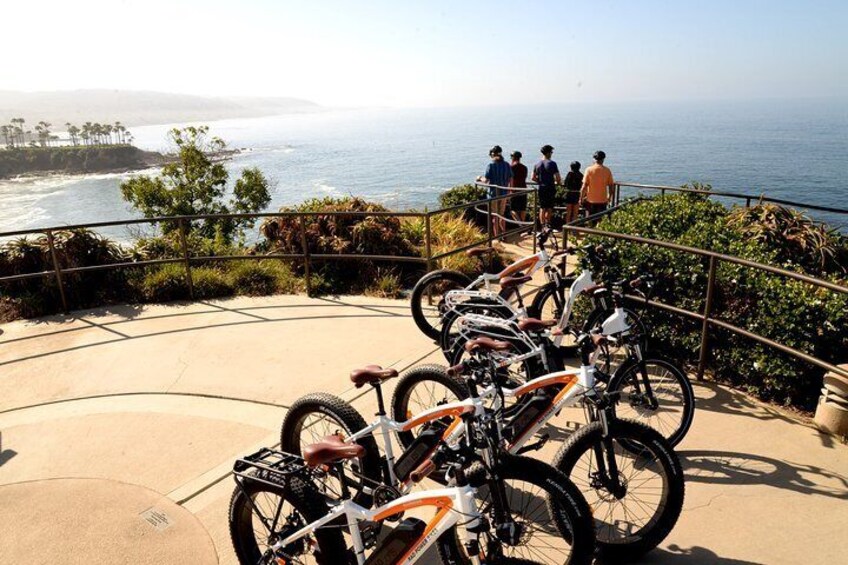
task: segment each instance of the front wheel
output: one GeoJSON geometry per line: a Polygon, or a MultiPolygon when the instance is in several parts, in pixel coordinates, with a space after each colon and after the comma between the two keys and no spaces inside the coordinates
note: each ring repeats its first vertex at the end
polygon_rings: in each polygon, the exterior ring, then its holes
{"type": "MultiPolygon", "coordinates": [[[[494,479],[480,465],[468,470],[467,476],[470,485],[476,487],[478,510],[488,519],[490,530],[481,534],[479,540],[481,552],[485,555],[485,563],[524,563],[529,562],[555,565],[589,565],[593,560],[594,536],[590,509],[577,488],[560,473],[547,464],[532,458],[504,456],[495,470],[498,478],[494,479]],[[505,505],[493,502],[495,492],[502,492],[505,505]]],[[[450,565],[467,565],[470,561],[454,527],[438,540],[439,553],[443,563],[450,565]]]]}
{"type": "Polygon", "coordinates": [[[472,282],[469,277],[457,271],[439,270],[427,274],[417,282],[411,294],[411,308],[413,319],[420,330],[434,341],[439,339],[442,319],[445,313],[444,294],[450,290],[466,288],[472,282]]]}
{"type": "Polygon", "coordinates": [[[609,392],[617,391],[621,392],[615,413],[621,417],[644,423],[657,430],[673,447],[680,443],[690,428],[694,417],[695,399],[693,388],[687,375],[675,364],[664,359],[653,358],[644,360],[644,374],[639,363],[635,362],[621,367],[613,376],[608,387],[609,392]]]}
{"type": "Polygon", "coordinates": [[[597,549],[600,557],[611,561],[632,560],[654,548],[665,539],[676,523],[682,509],[684,497],[684,479],[681,464],[669,443],[655,430],[640,423],[614,418],[609,423],[609,443],[605,442],[601,422],[590,423],[574,433],[560,449],[552,464],[578,486],[591,507],[595,520],[597,549]],[[610,464],[613,460],[618,473],[610,472],[610,464]]]}

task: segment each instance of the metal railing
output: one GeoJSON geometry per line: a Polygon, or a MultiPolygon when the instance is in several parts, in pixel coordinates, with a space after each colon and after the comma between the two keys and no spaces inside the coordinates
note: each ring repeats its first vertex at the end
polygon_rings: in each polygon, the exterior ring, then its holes
{"type": "Polygon", "coordinates": [[[563,227],[563,248],[568,244],[568,233],[590,235],[638,244],[663,248],[679,252],[702,257],[708,259],[707,274],[707,283],[704,291],[703,310],[698,313],[655,300],[648,300],[634,296],[626,296],[630,300],[658,308],[676,315],[701,322],[699,356],[697,370],[697,378],[702,381],[707,365],[712,341],[710,333],[711,327],[719,328],[769,346],[791,356],[824,369],[841,377],[848,385],[848,369],[838,366],[735,325],[714,316],[713,312],[717,270],[720,263],[725,262],[785,277],[831,291],[848,295],[848,287],[807,275],[737,257],[682,245],[628,234],[598,230],[585,225],[598,220],[624,207],[642,200],[639,196],[621,202],[614,200],[616,204],[608,209],[576,221],[563,227]]]}
{"type": "MultiPolygon", "coordinates": [[[[532,224],[508,230],[496,235],[493,225],[493,203],[512,199],[520,194],[512,193],[497,197],[426,212],[363,212],[359,211],[247,213],[158,217],[115,221],[100,222],[5,232],[0,232],[0,239],[33,235],[45,236],[52,269],[48,270],[0,277],[0,284],[39,278],[52,277],[55,281],[63,311],[68,312],[70,305],[65,287],[67,275],[94,271],[144,267],[180,263],[184,265],[186,283],[190,298],[194,298],[194,286],[191,269],[193,264],[215,261],[242,260],[262,260],[303,261],[306,290],[308,295],[312,294],[311,275],[315,262],[361,260],[418,263],[427,271],[432,270],[436,262],[471,248],[483,245],[492,246],[495,241],[532,229],[532,224]],[[424,256],[408,256],[365,254],[322,254],[310,252],[307,237],[307,219],[319,217],[386,217],[419,219],[425,223],[424,256]],[[145,225],[155,225],[162,223],[176,224],[179,244],[179,257],[131,261],[126,261],[96,265],[63,268],[55,242],[55,234],[81,229],[145,225]],[[189,222],[205,220],[249,219],[256,220],[282,217],[295,218],[300,233],[301,253],[238,254],[234,255],[192,256],[188,245],[187,228],[189,222]],[[443,214],[481,208],[486,210],[486,234],[484,238],[464,246],[433,255],[432,218],[443,214]]],[[[535,189],[528,189],[527,194],[535,193],[535,189]]]]}
{"type": "Polygon", "coordinates": [[[791,200],[768,197],[764,194],[756,195],[741,193],[711,190],[707,191],[688,187],[680,187],[622,182],[615,184],[615,189],[613,194],[612,203],[616,204],[620,201],[622,188],[633,188],[641,190],[659,191],[662,199],[667,192],[678,193],[694,193],[745,201],[745,207],[750,207],[752,202],[761,203],[770,203],[835,214],[848,215],[848,209],[812,204],[791,200]]]}
{"type": "MultiPolygon", "coordinates": [[[[534,227],[533,221],[496,235],[493,228],[493,203],[512,199],[522,194],[515,191],[496,197],[426,212],[281,212],[163,217],[92,223],[0,233],[0,238],[42,234],[46,237],[52,270],[0,277],[0,284],[28,279],[54,277],[64,311],[69,309],[64,278],[68,274],[114,269],[145,267],[173,263],[183,263],[190,297],[194,294],[191,268],[193,264],[212,261],[241,260],[303,260],[307,293],[311,294],[311,273],[314,263],[339,260],[362,260],[418,263],[429,272],[436,262],[480,245],[492,246],[494,241],[524,232],[534,227]],[[165,223],[177,223],[181,256],[172,258],[122,262],[62,269],[55,243],[55,233],[69,230],[165,223]],[[354,217],[383,217],[416,218],[425,222],[424,256],[408,256],[353,254],[316,254],[309,251],[306,228],[308,219],[327,215],[354,217]],[[301,253],[271,253],[263,255],[244,254],[216,256],[191,256],[186,236],[188,222],[199,220],[221,220],[229,218],[265,219],[264,218],[295,217],[300,228],[301,253]],[[432,219],[442,214],[464,212],[471,209],[486,216],[486,235],[478,241],[433,255],[432,219]]],[[[798,350],[729,323],[714,316],[713,309],[717,268],[722,261],[786,277],[835,292],[848,294],[848,287],[806,275],[736,257],[668,242],[590,228],[585,225],[639,201],[639,197],[621,201],[621,186],[673,192],[705,192],[685,188],[621,183],[616,185],[610,208],[592,216],[586,217],[563,227],[564,245],[569,233],[600,236],[638,244],[654,246],[703,257],[709,261],[703,312],[693,312],[654,300],[649,301],[648,305],[701,322],[701,343],[698,365],[698,377],[703,377],[709,354],[711,328],[719,328],[759,342],[848,379],[848,371],[798,350]]],[[[847,210],[734,193],[709,192],[705,194],[746,199],[746,206],[755,200],[798,206],[830,212],[848,214],[847,210]]],[[[525,195],[534,197],[533,218],[538,217],[537,188],[527,188],[525,195]]]]}

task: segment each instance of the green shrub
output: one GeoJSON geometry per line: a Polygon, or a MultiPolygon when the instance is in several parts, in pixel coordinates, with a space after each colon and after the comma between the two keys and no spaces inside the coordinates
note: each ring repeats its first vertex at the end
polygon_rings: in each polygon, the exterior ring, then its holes
{"type": "Polygon", "coordinates": [[[366,290],[366,294],[383,298],[400,298],[402,295],[402,287],[400,277],[391,269],[382,269],[378,268],[376,277],[374,281],[366,290]]]}
{"type": "Polygon", "coordinates": [[[486,188],[472,184],[464,184],[455,186],[440,194],[439,197],[439,204],[441,208],[447,208],[477,201],[484,200],[489,196],[486,188]]]}
{"type": "MultiPolygon", "coordinates": [[[[312,254],[332,254],[341,255],[358,254],[400,256],[419,256],[416,246],[404,237],[400,219],[392,216],[366,216],[342,215],[335,212],[388,212],[384,206],[353,197],[312,199],[292,208],[283,208],[280,212],[326,212],[306,219],[305,232],[308,251],[312,254]]],[[[329,261],[316,266],[315,270],[334,292],[350,292],[365,288],[376,278],[377,264],[367,260],[351,261],[329,261]]],[[[299,219],[289,216],[279,216],[265,221],[260,228],[265,240],[257,244],[257,251],[296,254],[302,253],[301,228],[299,219]]],[[[395,266],[402,277],[416,270],[413,264],[399,261],[395,266]]],[[[304,264],[298,263],[300,273],[304,272],[304,264]]]]}
{"type": "MultiPolygon", "coordinates": [[[[126,251],[111,241],[89,230],[56,230],[53,243],[58,264],[62,270],[99,265],[106,265],[126,261],[129,256],[126,251]]],[[[4,297],[4,312],[6,317],[32,317],[60,311],[62,307],[61,298],[54,276],[48,276],[21,280],[3,284],[0,291],[4,297]]],[[[73,273],[63,272],[64,289],[69,304],[75,307],[88,307],[118,300],[125,296],[128,291],[125,278],[118,270],[98,270],[73,273]]],[[[47,236],[18,238],[0,245],[0,277],[49,271],[54,269],[47,236]]]]}
{"type": "Polygon", "coordinates": [[[299,291],[303,285],[296,278],[288,265],[275,260],[247,260],[230,263],[227,267],[227,272],[230,283],[235,293],[254,296],[268,295],[278,293],[294,293],[299,291]]]}
{"type": "Polygon", "coordinates": [[[144,300],[152,302],[166,302],[189,299],[189,291],[185,276],[184,265],[175,263],[150,268],[141,282],[141,294],[144,300]]]}
{"type": "Polygon", "coordinates": [[[192,279],[195,299],[205,299],[230,296],[234,294],[234,288],[227,276],[220,269],[209,267],[199,267],[197,268],[192,268],[192,279]]]}
{"type": "MultiPolygon", "coordinates": [[[[680,194],[636,203],[601,221],[599,229],[643,236],[732,255],[843,283],[845,277],[837,261],[822,261],[822,257],[840,257],[845,251],[845,239],[826,227],[817,225],[797,213],[768,206],[729,210],[699,194],[680,194]],[[806,226],[810,233],[803,235],[800,226],[806,226]]],[[[780,276],[721,261],[717,273],[712,316],[833,363],[845,362],[848,358],[848,297],[780,276]]],[[[763,398],[809,410],[814,406],[821,386],[822,370],[765,346],[726,331],[712,331],[710,367],[716,378],[763,398]]],[[[618,278],[638,272],[654,273],[660,277],[656,300],[693,311],[703,311],[708,268],[708,260],[693,255],[621,241],[590,237],[589,243],[603,243],[608,252],[603,264],[593,265],[594,269],[606,268],[606,276],[618,278]]],[[[644,314],[652,333],[653,345],[683,361],[695,363],[699,357],[700,324],[651,307],[644,314]]]]}

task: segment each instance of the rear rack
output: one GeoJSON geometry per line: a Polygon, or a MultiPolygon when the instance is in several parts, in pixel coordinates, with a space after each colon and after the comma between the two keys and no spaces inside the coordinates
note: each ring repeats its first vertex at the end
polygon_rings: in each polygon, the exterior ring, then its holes
{"type": "Polygon", "coordinates": [[[269,448],[262,448],[255,453],[236,460],[233,466],[234,475],[248,481],[255,481],[274,486],[286,487],[291,476],[296,475],[304,475],[308,472],[308,468],[301,457],[269,448]]]}

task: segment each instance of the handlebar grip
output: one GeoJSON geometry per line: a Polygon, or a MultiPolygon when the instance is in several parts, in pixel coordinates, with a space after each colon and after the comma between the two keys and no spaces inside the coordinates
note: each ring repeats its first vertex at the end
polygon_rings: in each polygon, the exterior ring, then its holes
{"type": "Polygon", "coordinates": [[[425,478],[437,470],[437,466],[432,459],[428,459],[410,474],[410,479],[415,483],[421,482],[425,478]]]}

